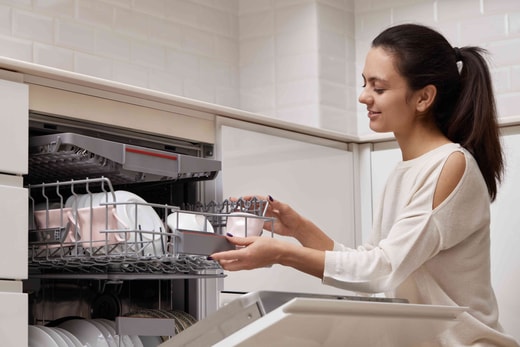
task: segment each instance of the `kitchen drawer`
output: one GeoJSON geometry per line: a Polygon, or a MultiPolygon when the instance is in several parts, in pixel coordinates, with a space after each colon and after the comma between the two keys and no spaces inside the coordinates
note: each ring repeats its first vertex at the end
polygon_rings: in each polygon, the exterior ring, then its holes
{"type": "Polygon", "coordinates": [[[27,278],[28,270],[28,201],[27,189],[21,187],[21,178],[19,177],[0,175],[0,214],[0,279],[23,279],[27,278]],[[2,184],[7,181],[20,180],[19,186],[2,184]]]}
{"type": "Polygon", "coordinates": [[[26,294],[20,293],[12,293],[0,292],[0,340],[2,346],[17,347],[24,347],[28,346],[27,318],[28,306],[28,299],[26,294]]]}
{"type": "Polygon", "coordinates": [[[0,137],[0,156],[2,159],[0,162],[0,172],[14,174],[27,174],[28,164],[28,86],[24,84],[3,80],[0,79],[0,95],[2,95],[2,108],[0,112],[0,128],[4,131],[0,137]]]}

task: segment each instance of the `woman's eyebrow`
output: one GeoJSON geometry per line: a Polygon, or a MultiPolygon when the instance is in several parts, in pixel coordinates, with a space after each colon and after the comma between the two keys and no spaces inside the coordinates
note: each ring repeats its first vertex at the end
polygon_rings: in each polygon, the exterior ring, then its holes
{"type": "Polygon", "coordinates": [[[386,83],[389,82],[385,79],[380,77],[374,76],[369,77],[368,80],[364,75],[363,78],[367,81],[372,83],[373,82],[377,82],[386,83]]]}

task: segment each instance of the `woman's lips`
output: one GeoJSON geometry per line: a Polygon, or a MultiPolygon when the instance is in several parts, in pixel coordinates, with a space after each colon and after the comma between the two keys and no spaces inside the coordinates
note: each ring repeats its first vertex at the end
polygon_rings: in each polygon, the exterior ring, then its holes
{"type": "Polygon", "coordinates": [[[368,113],[368,117],[371,119],[379,115],[380,113],[381,112],[377,112],[369,110],[368,113]]]}

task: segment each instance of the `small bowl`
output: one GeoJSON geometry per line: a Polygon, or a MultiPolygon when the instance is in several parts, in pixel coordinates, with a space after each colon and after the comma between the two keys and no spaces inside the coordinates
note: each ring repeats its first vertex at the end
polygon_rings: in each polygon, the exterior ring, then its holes
{"type": "Polygon", "coordinates": [[[238,212],[233,212],[227,217],[227,221],[226,232],[231,234],[234,236],[244,237],[251,236],[260,236],[263,231],[264,219],[255,215],[250,213],[238,212]]]}

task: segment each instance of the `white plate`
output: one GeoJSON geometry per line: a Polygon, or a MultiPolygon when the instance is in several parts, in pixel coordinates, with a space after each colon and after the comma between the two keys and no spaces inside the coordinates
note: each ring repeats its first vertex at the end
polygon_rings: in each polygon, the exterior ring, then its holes
{"type": "MultiPolygon", "coordinates": [[[[75,347],[79,346],[75,344],[72,339],[71,340],[68,334],[67,336],[64,332],[65,330],[55,327],[50,328],[65,341],[65,346],[68,347],[75,347]]],[[[78,345],[81,346],[81,345],[82,344],[78,345]]]]}
{"type": "Polygon", "coordinates": [[[65,204],[66,207],[71,207],[72,209],[90,207],[92,201],[92,207],[100,206],[103,203],[107,203],[114,202],[114,194],[115,196],[115,202],[123,203],[116,205],[117,216],[123,221],[119,225],[119,229],[142,230],[142,233],[129,232],[128,243],[129,247],[132,252],[139,251],[140,255],[162,255],[162,239],[159,233],[165,232],[165,228],[161,219],[152,206],[146,205],[146,201],[137,195],[127,191],[120,190],[113,193],[115,194],[102,192],[98,193],[75,195],[68,198],[65,204]],[[143,240],[143,245],[138,242],[143,240]]]}
{"type": "Polygon", "coordinates": [[[103,347],[110,347],[106,341],[101,331],[94,325],[85,319],[74,319],[63,322],[58,326],[66,330],[67,330],[77,337],[83,345],[89,344],[90,346],[103,347]]]}
{"type": "Polygon", "coordinates": [[[132,342],[134,347],[145,347],[142,342],[140,338],[136,335],[129,335],[128,337],[130,338],[132,342]]]}
{"type": "Polygon", "coordinates": [[[28,343],[29,347],[60,347],[54,340],[51,336],[37,326],[30,325],[28,328],[28,343]]]}
{"type": "Polygon", "coordinates": [[[78,338],[70,332],[62,328],[58,327],[54,327],[55,330],[60,333],[65,337],[67,337],[70,341],[70,342],[69,346],[74,347],[84,347],[84,346],[78,338]]]}
{"type": "MultiPolygon", "coordinates": [[[[130,230],[142,230],[142,233],[130,232],[129,239],[129,245],[133,251],[142,251],[146,255],[158,255],[162,254],[162,239],[159,233],[166,231],[160,217],[150,205],[141,205],[147,202],[137,195],[127,191],[118,190],[114,192],[116,198],[116,202],[124,204],[116,205],[117,215],[123,220],[130,230]],[[138,242],[142,241],[146,243],[146,247],[142,250],[138,242]],[[137,248],[132,247],[137,244],[137,248]],[[136,241],[136,233],[138,238],[136,241]],[[154,232],[158,234],[150,233],[154,232]]],[[[108,200],[106,195],[102,194],[100,202],[113,202],[112,194],[108,194],[108,200]]]]}
{"type": "Polygon", "coordinates": [[[69,347],[68,343],[67,342],[61,335],[61,334],[54,330],[54,328],[47,327],[43,326],[39,327],[39,328],[46,332],[55,342],[59,347],[69,347]]]}
{"type": "Polygon", "coordinates": [[[115,322],[107,319],[96,319],[96,321],[104,325],[109,331],[113,337],[115,341],[119,344],[119,340],[121,343],[120,347],[138,347],[133,345],[133,343],[131,338],[127,335],[123,335],[120,337],[117,333],[115,329],[115,322]]]}
{"type": "Polygon", "coordinates": [[[214,234],[214,230],[211,224],[204,215],[187,212],[172,212],[167,218],[167,223],[171,230],[181,229],[185,230],[202,231],[206,231],[214,234]],[[206,222],[206,227],[204,226],[204,222],[206,222]]]}
{"type": "Polygon", "coordinates": [[[87,320],[92,324],[98,329],[100,330],[104,337],[109,347],[119,347],[116,345],[118,345],[113,336],[110,332],[105,325],[98,321],[93,319],[87,320]]]}

